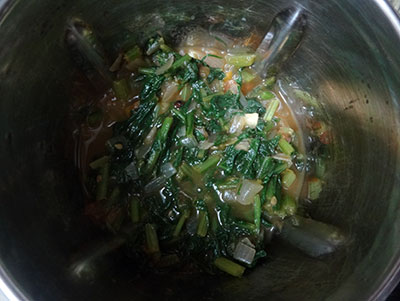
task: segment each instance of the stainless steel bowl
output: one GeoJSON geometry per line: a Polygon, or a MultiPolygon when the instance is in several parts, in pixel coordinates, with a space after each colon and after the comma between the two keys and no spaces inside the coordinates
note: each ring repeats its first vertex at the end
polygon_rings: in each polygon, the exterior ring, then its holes
{"type": "Polygon", "coordinates": [[[84,243],[102,235],[82,215],[83,199],[76,171],[65,153],[67,141],[63,126],[69,107],[73,67],[63,43],[63,36],[67,20],[77,16],[92,24],[110,52],[115,51],[122,39],[142,37],[154,30],[168,31],[196,23],[207,28],[215,15],[226,21],[218,26],[234,35],[245,35],[254,30],[265,31],[274,14],[294,3],[288,0],[256,1],[211,0],[207,1],[167,0],[141,1],[48,0],[34,1],[2,0],[0,7],[0,276],[11,291],[21,300],[102,300],[205,299],[338,300],[384,300],[399,280],[400,258],[400,64],[400,21],[391,8],[384,0],[367,0],[297,1],[307,9],[309,26],[301,46],[282,72],[283,85],[289,79],[318,99],[321,115],[334,129],[334,144],[329,174],[322,197],[306,208],[313,218],[339,226],[347,232],[350,238],[348,245],[331,256],[317,259],[308,257],[279,241],[269,248],[269,261],[241,280],[224,277],[208,277],[142,276],[123,254],[113,254],[113,269],[90,281],[74,279],[67,269],[71,254],[84,243]]]}

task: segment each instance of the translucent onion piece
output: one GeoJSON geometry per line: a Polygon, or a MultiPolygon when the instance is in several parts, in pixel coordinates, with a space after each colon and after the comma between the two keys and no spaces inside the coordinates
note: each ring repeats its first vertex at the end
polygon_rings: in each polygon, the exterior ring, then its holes
{"type": "Polygon", "coordinates": [[[232,120],[231,123],[229,130],[229,132],[230,134],[241,133],[245,125],[245,121],[244,116],[236,115],[235,115],[232,120]]]}
{"type": "Polygon", "coordinates": [[[253,262],[256,252],[257,251],[253,248],[252,248],[246,244],[239,242],[236,246],[233,256],[236,260],[240,261],[247,264],[251,264],[253,262]]]}
{"type": "Polygon", "coordinates": [[[272,158],[277,159],[275,160],[283,161],[288,163],[288,168],[290,168],[291,167],[293,163],[291,157],[288,155],[282,153],[278,153],[278,154],[272,156],[272,158]]]}
{"type": "Polygon", "coordinates": [[[187,113],[189,113],[196,109],[196,101],[192,100],[187,110],[187,113]]]}
{"type": "Polygon", "coordinates": [[[214,145],[214,143],[207,141],[202,141],[199,145],[199,149],[206,150],[210,148],[214,145]]]}
{"type": "Polygon", "coordinates": [[[240,96],[239,101],[243,107],[244,108],[246,108],[248,106],[248,102],[242,92],[240,92],[240,96]]]}
{"type": "Polygon", "coordinates": [[[165,113],[168,109],[170,105],[170,103],[176,101],[177,98],[179,94],[179,84],[173,81],[165,81],[162,87],[162,94],[160,108],[160,112],[161,114],[165,113]]]}
{"type": "MultiPolygon", "coordinates": [[[[209,135],[208,134],[208,133],[204,127],[196,127],[197,130],[207,139],[209,135]]],[[[213,142],[216,140],[214,139],[215,140],[211,142],[213,142]]]]}
{"type": "Polygon", "coordinates": [[[247,127],[252,128],[256,128],[256,127],[258,123],[259,116],[258,113],[253,113],[249,114],[245,114],[244,119],[245,117],[245,122],[247,127]]]}
{"type": "Polygon", "coordinates": [[[240,150],[248,151],[250,148],[250,143],[246,140],[244,140],[240,142],[235,146],[235,149],[240,150]]]}
{"type": "Polygon", "coordinates": [[[223,200],[223,201],[228,202],[232,202],[236,201],[237,195],[235,190],[233,190],[229,189],[222,192],[221,196],[223,200]]]}
{"type": "Polygon", "coordinates": [[[147,184],[145,185],[144,190],[145,195],[150,195],[159,192],[160,190],[165,184],[167,180],[167,178],[166,177],[162,175],[162,176],[156,178],[151,181],[147,184]]]}
{"type": "Polygon", "coordinates": [[[125,169],[126,173],[131,179],[136,180],[139,178],[139,175],[137,167],[135,161],[132,161],[125,169]]]}
{"type": "Polygon", "coordinates": [[[184,137],[186,134],[186,128],[185,126],[181,126],[178,130],[177,133],[177,137],[184,137]]]}
{"type": "Polygon", "coordinates": [[[164,164],[160,167],[161,176],[162,175],[167,178],[169,178],[175,174],[177,173],[177,171],[174,166],[170,163],[169,162],[164,164]]]}
{"type": "Polygon", "coordinates": [[[155,138],[157,132],[157,128],[158,127],[154,126],[147,135],[144,140],[144,144],[153,144],[153,142],[155,138]]]}
{"type": "Polygon", "coordinates": [[[139,148],[135,150],[135,154],[138,159],[144,159],[144,158],[150,150],[152,146],[152,144],[143,144],[143,145],[139,147],[139,148]]]}
{"type": "Polygon", "coordinates": [[[240,194],[237,197],[237,201],[242,204],[244,205],[248,205],[254,202],[254,197],[263,189],[263,185],[260,184],[256,181],[252,180],[244,179],[242,183],[242,186],[240,190],[240,194]]]}
{"type": "Polygon", "coordinates": [[[172,55],[170,55],[169,58],[165,64],[158,68],[155,72],[156,75],[160,75],[163,74],[170,69],[174,62],[174,56],[172,55]]]}
{"type": "Polygon", "coordinates": [[[190,137],[186,137],[181,140],[181,144],[189,148],[193,148],[198,146],[198,144],[196,140],[194,138],[190,137]]]}

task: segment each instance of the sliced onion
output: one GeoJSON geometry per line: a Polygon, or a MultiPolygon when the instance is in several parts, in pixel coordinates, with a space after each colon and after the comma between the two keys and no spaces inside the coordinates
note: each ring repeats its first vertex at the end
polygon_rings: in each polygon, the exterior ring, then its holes
{"type": "MultiPolygon", "coordinates": [[[[205,63],[206,63],[210,66],[214,68],[220,68],[222,69],[225,63],[225,60],[223,59],[210,56],[209,56],[205,59],[205,63]]],[[[219,55],[221,54],[216,54],[219,55]]],[[[212,52],[211,54],[213,54],[212,52]]]]}
{"type": "Polygon", "coordinates": [[[183,145],[189,148],[194,148],[198,146],[198,142],[193,138],[186,137],[186,138],[181,139],[181,141],[182,145],[183,145]]]}
{"type": "Polygon", "coordinates": [[[248,245],[241,242],[239,242],[236,246],[235,250],[234,251],[233,257],[237,260],[247,264],[252,264],[253,261],[256,253],[256,250],[248,245]]]}
{"type": "Polygon", "coordinates": [[[150,150],[152,146],[152,144],[144,144],[139,147],[139,148],[135,150],[135,154],[138,159],[144,159],[144,158],[150,150]]]}
{"type": "Polygon", "coordinates": [[[278,153],[278,154],[272,156],[272,158],[277,159],[275,160],[283,161],[288,163],[288,168],[292,166],[293,163],[291,157],[288,155],[282,153],[278,153]]]}
{"type": "Polygon", "coordinates": [[[235,146],[235,149],[240,150],[248,151],[250,148],[250,144],[248,140],[244,140],[240,142],[235,146]]]}
{"type": "Polygon", "coordinates": [[[174,62],[174,56],[172,55],[170,55],[169,58],[165,64],[158,68],[155,72],[156,75],[160,75],[163,74],[170,69],[174,62]]]}
{"type": "Polygon", "coordinates": [[[145,195],[150,195],[156,193],[158,193],[160,190],[165,184],[167,180],[167,178],[166,177],[162,175],[162,176],[156,178],[151,181],[147,184],[145,185],[144,190],[145,195]]]}
{"type": "Polygon", "coordinates": [[[232,202],[236,201],[237,195],[235,190],[229,189],[228,190],[224,190],[221,194],[223,201],[228,202],[232,202]]]}
{"type": "Polygon", "coordinates": [[[229,131],[230,134],[241,133],[245,125],[245,121],[244,116],[239,115],[235,115],[231,121],[231,122],[230,126],[229,131]]]}
{"type": "Polygon", "coordinates": [[[208,134],[208,133],[204,127],[196,127],[197,131],[198,131],[207,139],[209,135],[208,134]]]}
{"type": "Polygon", "coordinates": [[[225,113],[224,115],[224,119],[229,119],[234,115],[239,114],[239,116],[242,112],[242,111],[238,109],[228,108],[225,113]]]}
{"type": "Polygon", "coordinates": [[[162,94],[160,108],[160,113],[162,114],[166,112],[170,106],[170,103],[176,100],[179,94],[179,84],[173,81],[165,81],[162,87],[162,94]]]}
{"type": "Polygon", "coordinates": [[[157,126],[154,126],[147,135],[144,140],[144,144],[153,144],[157,131],[157,126]]]}
{"type": "Polygon", "coordinates": [[[240,193],[237,197],[237,201],[242,204],[244,205],[248,205],[254,202],[254,197],[263,189],[263,185],[260,184],[256,181],[252,180],[244,179],[242,183],[242,186],[240,190],[240,193]]]}
{"type": "Polygon", "coordinates": [[[187,113],[189,113],[196,109],[196,104],[197,104],[195,100],[194,102],[193,98],[187,110],[187,113]]]}
{"type": "Polygon", "coordinates": [[[187,232],[191,235],[194,235],[196,233],[198,224],[198,220],[196,216],[195,215],[191,215],[193,216],[189,217],[186,223],[186,228],[187,232]]]}
{"type": "Polygon", "coordinates": [[[132,161],[125,169],[127,175],[133,180],[137,180],[139,177],[139,173],[137,168],[136,163],[135,161],[132,161]]]}
{"type": "Polygon", "coordinates": [[[246,237],[242,239],[241,242],[246,245],[252,248],[253,248],[257,247],[252,243],[248,237],[246,237]]]}
{"type": "Polygon", "coordinates": [[[167,178],[169,178],[173,176],[173,175],[177,173],[177,171],[174,166],[170,163],[169,162],[164,164],[160,167],[161,176],[162,175],[167,178]]]}
{"type": "Polygon", "coordinates": [[[178,130],[177,133],[177,137],[184,137],[186,134],[186,130],[185,126],[181,126],[178,130]]]}
{"type": "Polygon", "coordinates": [[[199,149],[206,150],[210,148],[215,144],[211,142],[210,142],[206,140],[207,141],[203,141],[199,143],[199,149]]]}
{"type": "Polygon", "coordinates": [[[240,92],[240,96],[239,101],[243,107],[244,108],[246,108],[248,106],[248,102],[246,98],[245,97],[242,92],[240,92]]]}

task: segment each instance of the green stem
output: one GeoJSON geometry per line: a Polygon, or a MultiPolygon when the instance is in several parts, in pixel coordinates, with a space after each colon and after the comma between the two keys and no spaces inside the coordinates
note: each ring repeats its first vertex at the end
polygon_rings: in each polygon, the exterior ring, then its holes
{"type": "Polygon", "coordinates": [[[256,226],[256,231],[258,232],[260,231],[261,219],[261,203],[260,196],[258,195],[256,195],[254,199],[254,223],[256,226]]]}
{"type": "Polygon", "coordinates": [[[296,174],[291,170],[290,169],[286,169],[286,170],[282,172],[282,183],[283,187],[287,189],[291,187],[291,185],[295,182],[296,178],[296,174]]]}
{"type": "Polygon", "coordinates": [[[205,161],[193,167],[199,173],[203,173],[210,169],[211,168],[217,165],[221,158],[221,156],[219,155],[212,155],[205,161]]]}
{"type": "Polygon", "coordinates": [[[189,216],[189,212],[185,210],[182,214],[182,216],[180,217],[178,222],[175,228],[173,233],[173,237],[178,237],[181,232],[183,226],[186,220],[189,216]]]}
{"type": "Polygon", "coordinates": [[[150,151],[150,153],[145,170],[145,174],[152,172],[160,156],[161,152],[165,149],[166,145],[166,141],[168,136],[169,130],[171,129],[173,122],[173,117],[166,117],[160,129],[158,130],[156,138],[150,151]]]}
{"type": "Polygon", "coordinates": [[[281,162],[283,163],[279,163],[274,166],[273,174],[277,174],[276,175],[280,174],[285,170],[286,170],[288,166],[286,162],[281,162]]]}
{"type": "Polygon", "coordinates": [[[190,98],[191,94],[190,86],[189,84],[185,84],[185,86],[183,88],[181,92],[181,96],[183,101],[187,101],[190,98]]]}
{"type": "Polygon", "coordinates": [[[291,144],[288,142],[283,138],[282,137],[279,141],[279,146],[283,153],[289,155],[290,155],[295,151],[291,144]]]}
{"type": "Polygon", "coordinates": [[[233,276],[237,277],[241,277],[243,274],[246,268],[228,259],[223,257],[218,257],[214,262],[215,266],[219,269],[233,276]]]}
{"type": "Polygon", "coordinates": [[[277,177],[275,176],[273,177],[272,177],[267,186],[266,197],[267,201],[271,201],[272,197],[275,196],[276,188],[277,177]]]}
{"type": "Polygon", "coordinates": [[[155,253],[159,253],[160,251],[158,238],[157,233],[153,225],[151,224],[146,224],[145,227],[146,242],[149,253],[153,254],[155,253]]]}
{"type": "Polygon", "coordinates": [[[184,65],[184,63],[190,61],[191,59],[191,57],[187,54],[183,56],[176,60],[171,67],[171,70],[175,70],[180,67],[184,65]]]}
{"type": "Polygon", "coordinates": [[[174,108],[171,109],[172,114],[178,118],[181,122],[185,124],[186,123],[186,119],[184,114],[181,111],[174,108]]]}
{"type": "Polygon", "coordinates": [[[207,234],[209,224],[208,215],[206,211],[200,211],[199,214],[199,221],[197,229],[197,235],[201,237],[205,237],[207,234]]]}
{"type": "Polygon", "coordinates": [[[272,99],[268,105],[266,112],[264,116],[264,120],[267,121],[271,121],[280,103],[278,99],[272,99]]]}
{"type": "Polygon", "coordinates": [[[193,132],[194,128],[194,112],[190,112],[186,117],[186,121],[185,123],[186,129],[186,137],[190,138],[194,138],[193,132]]]}

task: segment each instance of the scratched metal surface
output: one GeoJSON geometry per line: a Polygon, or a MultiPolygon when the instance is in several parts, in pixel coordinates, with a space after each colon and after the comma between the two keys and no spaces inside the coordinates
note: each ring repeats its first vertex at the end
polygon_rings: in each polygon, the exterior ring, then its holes
{"type": "Polygon", "coordinates": [[[198,278],[179,280],[172,276],[138,279],[134,267],[127,267],[124,261],[106,276],[91,283],[80,283],[71,280],[65,270],[70,254],[97,232],[78,217],[83,203],[73,169],[63,156],[62,124],[70,97],[68,90],[72,67],[62,41],[66,20],[73,15],[91,22],[111,53],[121,39],[128,37],[143,37],[155,31],[172,29],[176,23],[187,24],[197,15],[200,24],[211,14],[230,16],[242,26],[234,34],[248,34],[253,25],[262,30],[276,12],[290,5],[293,1],[199,1],[194,4],[188,1],[85,1],[45,0],[40,2],[16,1],[0,14],[0,137],[0,167],[8,172],[0,174],[0,264],[8,268],[13,280],[30,300],[131,299],[133,295],[137,300],[162,299],[204,299],[297,300],[301,299],[360,300],[378,300],[386,297],[395,284],[400,250],[400,219],[399,204],[400,194],[399,139],[400,59],[397,55],[400,44],[400,37],[395,20],[388,21],[384,1],[361,0],[299,1],[309,9],[309,28],[301,47],[284,71],[285,79],[295,80],[300,87],[318,98],[326,118],[335,128],[335,148],[328,181],[323,197],[307,209],[313,218],[340,226],[350,234],[351,241],[343,250],[328,258],[312,259],[280,243],[270,248],[268,262],[242,280],[226,278],[198,278]]]}

